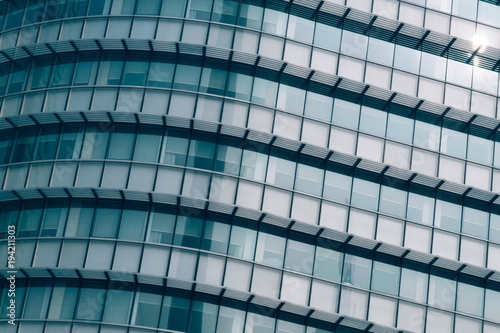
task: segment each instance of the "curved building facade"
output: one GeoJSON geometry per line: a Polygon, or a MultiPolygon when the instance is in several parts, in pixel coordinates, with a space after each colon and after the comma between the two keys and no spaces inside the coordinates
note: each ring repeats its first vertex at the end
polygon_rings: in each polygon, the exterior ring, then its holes
{"type": "Polygon", "coordinates": [[[496,1],[470,0],[238,0],[77,0],[27,1],[0,1],[0,326],[3,333],[128,333],[173,332],[202,333],[451,332],[500,333],[500,149],[499,122],[500,9],[496,1]]]}

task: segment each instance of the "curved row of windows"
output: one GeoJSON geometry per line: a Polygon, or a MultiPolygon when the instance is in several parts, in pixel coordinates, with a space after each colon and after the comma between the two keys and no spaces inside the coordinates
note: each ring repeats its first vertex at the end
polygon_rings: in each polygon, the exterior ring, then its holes
{"type": "MultiPolygon", "coordinates": [[[[19,333],[47,332],[114,333],[141,333],[154,332],[143,328],[157,328],[177,332],[200,333],[224,333],[228,332],[245,333],[324,333],[330,332],[346,333],[359,331],[337,328],[332,324],[310,319],[307,324],[303,317],[266,308],[259,307],[230,299],[176,289],[117,281],[66,280],[62,279],[42,280],[17,280],[16,297],[16,309],[20,315],[19,333]],[[44,323],[37,323],[36,319],[46,319],[47,323],[44,331],[44,323]],[[99,325],[91,324],[97,320],[103,323],[99,332],[99,325]],[[80,322],[71,324],[72,318],[80,322]],[[122,324],[131,326],[130,330],[122,324]],[[25,322],[21,319],[32,319],[25,322]],[[105,324],[121,324],[116,326],[105,324]]],[[[6,315],[5,311],[6,305],[2,304],[2,318],[6,315]]],[[[15,332],[10,330],[5,322],[6,333],[15,332]]],[[[4,294],[0,302],[10,299],[4,294]]]]}
{"type": "MultiPolygon", "coordinates": [[[[9,76],[7,66],[4,76],[0,77],[0,94],[6,92],[11,93],[29,90],[70,85],[132,85],[200,92],[244,100],[285,110],[290,113],[317,119],[322,121],[415,145],[424,148],[491,165],[500,165],[500,158],[493,158],[500,150],[491,140],[483,139],[484,133],[468,133],[456,130],[456,125],[452,120],[440,119],[437,123],[428,119],[417,120],[380,110],[295,87],[284,81],[280,83],[254,76],[249,73],[228,70],[221,64],[206,66],[198,66],[181,64],[175,65],[175,59],[161,59],[159,54],[150,61],[139,55],[131,56],[126,59],[122,56],[106,53],[101,56],[97,54],[82,55],[77,59],[73,57],[44,58],[24,64],[24,70],[19,70],[23,66],[14,66],[9,76]]],[[[83,89],[71,90],[68,98],[68,90],[52,90],[4,97],[0,115],[4,117],[22,114],[68,110],[115,110],[132,112],[165,113],[168,108],[171,115],[192,117],[195,109],[206,108],[206,113],[200,117],[214,121],[221,121],[221,100],[208,99],[206,103],[196,103],[196,96],[176,93],[174,98],[169,98],[169,93],[158,90],[148,90],[145,96],[142,89],[121,89],[118,97],[118,89],[83,89]],[[186,107],[178,108],[179,103],[186,107]]],[[[262,109],[259,124],[252,124],[243,110],[231,111],[236,114],[229,119],[227,114],[226,121],[242,126],[258,126],[258,130],[268,131],[274,125],[268,109],[262,109]]],[[[284,116],[277,134],[297,140],[300,132],[300,118],[284,116]]],[[[315,144],[326,146],[326,139],[323,133],[323,138],[316,139],[315,144]]],[[[435,175],[435,168],[431,171],[421,170],[435,175]]],[[[370,159],[381,160],[381,156],[375,156],[370,159]]]]}
{"type": "MultiPolygon", "coordinates": [[[[482,316],[493,321],[498,320],[494,315],[495,303],[500,300],[500,287],[488,282],[486,293],[483,289],[484,282],[432,268],[403,263],[380,254],[364,253],[339,243],[322,238],[316,239],[297,232],[288,232],[281,228],[215,213],[204,213],[198,210],[140,203],[103,200],[98,203],[90,200],[50,200],[25,202],[22,207],[18,204],[3,205],[0,216],[4,226],[17,224],[16,263],[17,267],[39,267],[84,268],[102,270],[117,270],[171,277],[221,285],[225,274],[224,285],[235,289],[255,292],[267,296],[278,297],[279,285],[268,284],[269,289],[250,285],[252,268],[250,264],[228,258],[228,265],[223,257],[204,252],[226,255],[278,268],[301,273],[325,280],[372,290],[444,309],[459,311],[478,316],[482,316]],[[199,260],[197,253],[177,247],[185,247],[203,250],[199,260]],[[445,286],[451,295],[442,298],[439,293],[445,286]],[[22,240],[39,235],[43,238],[37,240],[22,240]],[[154,243],[168,245],[164,247],[155,246],[154,243]],[[224,274],[224,267],[229,265],[228,272],[224,274]],[[455,303],[455,295],[462,298],[455,303]]],[[[307,291],[296,299],[287,290],[285,300],[307,305],[307,291]]],[[[328,308],[322,307],[326,311],[337,311],[337,302],[333,300],[328,308]]],[[[8,246],[5,241],[0,243],[0,249],[8,246]]],[[[272,276],[282,276],[275,269],[272,276]]],[[[7,263],[5,258],[0,264],[5,267],[7,263]]],[[[269,282],[281,280],[265,279],[269,282]]],[[[301,281],[298,275],[291,274],[301,281]]]]}
{"type": "MultiPolygon", "coordinates": [[[[335,312],[392,326],[395,318],[394,313],[390,314],[388,322],[366,314],[369,293],[363,290],[378,291],[373,297],[385,299],[395,309],[398,301],[392,297],[383,297],[382,293],[397,296],[403,300],[426,304],[438,309],[458,311],[496,321],[496,305],[500,299],[498,285],[484,289],[476,282],[454,276],[442,273],[438,270],[431,270],[430,274],[412,267],[400,267],[350,254],[318,247],[314,258],[314,247],[308,248],[302,243],[289,239],[286,246],[285,271],[273,269],[270,265],[264,266],[222,256],[183,249],[131,243],[94,240],[72,240],[18,241],[16,245],[21,261],[29,261],[34,254],[33,267],[58,267],[73,268],[84,267],[90,269],[136,272],[224,286],[228,288],[245,291],[331,312],[335,312]],[[315,265],[313,278],[288,271],[303,266],[315,265]],[[348,305],[351,292],[359,296],[352,300],[356,304],[348,305]],[[329,282],[342,279],[342,284],[329,282]]],[[[264,263],[275,261],[280,252],[274,252],[281,242],[261,228],[256,247],[256,256],[262,255],[264,263]]],[[[252,241],[241,234],[241,230],[234,227],[230,240],[242,243],[252,241]]],[[[20,262],[18,267],[31,267],[20,262]]],[[[229,248],[235,244],[229,243],[229,248]]]]}
{"type": "MultiPolygon", "coordinates": [[[[112,162],[74,162],[63,161],[53,164],[48,162],[17,165],[7,168],[7,178],[5,187],[16,189],[46,187],[48,182],[53,187],[76,187],[81,188],[98,187],[112,189],[127,189],[137,191],[163,193],[198,198],[260,210],[283,217],[287,217],[310,224],[319,225],[368,238],[375,239],[456,260],[460,255],[460,260],[476,265],[496,269],[500,269],[494,255],[500,251],[500,246],[466,235],[476,233],[482,230],[488,230],[489,214],[470,208],[464,210],[465,226],[462,230],[462,236],[457,232],[449,232],[457,222],[457,216],[450,216],[445,209],[451,207],[451,213],[461,214],[462,210],[453,210],[454,205],[440,199],[436,202],[438,226],[417,224],[370,211],[336,203],[271,185],[265,185],[259,182],[211,172],[193,170],[182,167],[167,167],[134,163],[112,162]],[[480,224],[476,223],[476,216],[480,224]]],[[[430,214],[426,209],[434,206],[434,199],[415,194],[411,194],[410,201],[413,206],[409,210],[418,217],[430,214]]],[[[384,205],[398,209],[397,204],[389,199],[402,191],[383,186],[382,199],[384,205]]],[[[498,215],[492,215],[490,230],[492,234],[498,232],[498,215]]],[[[365,185],[369,182],[355,178],[356,187],[365,185]]],[[[363,194],[355,193],[356,200],[364,200],[363,194]]],[[[329,189],[344,189],[328,184],[329,189]]],[[[0,174],[4,173],[6,169],[0,169],[0,174]]]]}
{"type": "MultiPolygon", "coordinates": [[[[462,109],[494,117],[496,113],[496,97],[498,89],[498,73],[493,71],[428,54],[413,49],[357,34],[348,31],[326,26],[315,34],[314,45],[321,46],[312,48],[310,44],[304,44],[300,36],[290,36],[293,40],[286,39],[245,29],[237,29],[225,25],[166,19],[151,19],[141,18],[114,17],[107,19],[82,19],[32,26],[0,35],[0,48],[7,49],[12,47],[70,39],[123,38],[153,39],[207,45],[232,49],[286,61],[299,66],[308,67],[333,75],[337,74],[386,89],[390,89],[413,96],[417,96],[433,102],[446,104],[462,109]],[[366,62],[366,74],[364,69],[365,63],[351,57],[366,59],[386,67],[382,67],[370,62],[366,62]],[[418,77],[408,73],[391,70],[395,68],[432,78],[418,77]],[[462,86],[476,91],[465,90],[452,85],[462,86]],[[449,83],[445,91],[444,81],[449,83]]],[[[300,32],[303,27],[296,27],[300,32]]]]}
{"type": "MultiPolygon", "coordinates": [[[[103,271],[109,270],[161,276],[219,286],[311,307],[328,312],[334,312],[364,320],[373,321],[382,325],[403,327],[396,323],[398,305],[405,305],[424,316],[427,307],[431,312],[441,312],[448,318],[453,318],[453,312],[466,315],[461,317],[468,321],[480,324],[477,318],[484,318],[491,322],[498,322],[497,305],[500,300],[500,288],[496,285],[489,285],[485,288],[475,280],[444,273],[438,269],[423,270],[411,265],[401,267],[343,252],[320,247],[315,248],[291,239],[282,242],[262,227],[257,237],[256,256],[262,255],[268,262],[275,261],[279,253],[273,248],[286,245],[285,270],[240,259],[183,248],[107,240],[25,240],[16,242],[16,253],[20,253],[22,261],[33,258],[33,267],[82,268],[103,271]],[[296,274],[293,269],[300,266],[314,266],[314,273],[296,274]],[[387,311],[380,314],[381,308],[387,311]]],[[[243,231],[251,230],[232,227],[231,240],[242,243],[253,241],[243,231]]],[[[406,318],[401,315],[398,320],[400,324],[406,318]]],[[[36,319],[44,317],[39,317],[23,317],[36,319]]],[[[90,320],[103,320],[98,317],[90,320]]],[[[229,248],[235,244],[229,242],[229,248]]]]}
{"type": "MultiPolygon", "coordinates": [[[[0,27],[5,31],[19,26],[57,19],[82,16],[107,15],[155,15],[175,17],[184,17],[199,20],[218,22],[247,27],[279,35],[300,39],[306,42],[312,42],[315,29],[325,27],[330,28],[338,23],[341,13],[337,16],[322,12],[318,15],[313,15],[315,9],[278,1],[267,1],[264,8],[262,3],[249,4],[230,0],[201,0],[163,1],[155,0],[147,1],[141,0],[137,1],[133,0],[119,1],[75,0],[66,2],[56,1],[47,3],[47,7],[42,3],[38,3],[19,9],[13,4],[11,9],[18,9],[11,12],[6,11],[7,15],[0,17],[0,27]],[[314,16],[314,20],[310,20],[310,16],[314,16]],[[304,20],[301,16],[309,18],[304,20]]],[[[419,25],[418,20],[420,14],[417,7],[403,5],[406,14],[401,14],[400,20],[419,25]]],[[[477,5],[471,5],[471,0],[454,0],[464,2],[453,7],[453,11],[476,15],[477,5]]],[[[382,12],[382,16],[390,17],[394,8],[393,3],[387,2],[375,5],[382,12]]],[[[343,24],[343,28],[358,31],[365,31],[366,23],[361,23],[347,19],[352,24],[343,24]]],[[[393,32],[380,28],[372,34],[384,40],[389,40],[393,32]]],[[[490,10],[484,10],[491,6],[483,3],[480,7],[480,12],[491,14],[490,10]]],[[[438,54],[442,52],[427,46],[426,40],[422,46],[438,54]]],[[[485,34],[494,35],[486,26],[481,26],[481,30],[485,30],[485,34]]],[[[491,20],[491,16],[481,14],[489,23],[497,21],[491,20]]],[[[359,7],[367,4],[356,4],[347,3],[347,6],[359,7]]],[[[368,5],[364,10],[370,12],[372,6],[368,5]]],[[[441,31],[441,29],[432,26],[432,29],[441,31]]],[[[370,28],[364,33],[371,33],[370,28]]],[[[413,44],[417,43],[419,39],[415,39],[413,44]]],[[[472,49],[465,52],[473,53],[472,49]]]]}
{"type": "MultiPolygon", "coordinates": [[[[365,180],[361,174],[350,175],[333,165],[324,170],[323,162],[303,158],[297,163],[297,156],[266,145],[229,137],[168,127],[118,124],[108,126],[92,123],[86,125],[77,123],[63,126],[57,125],[37,127],[25,127],[19,130],[4,131],[0,143],[0,163],[17,163],[7,168],[1,168],[0,173],[4,189],[53,186],[73,186],[76,175],[76,186],[95,186],[137,189],[147,191],[155,190],[160,192],[192,194],[206,198],[210,187],[208,179],[199,172],[188,171],[199,186],[189,185],[190,191],[181,190],[182,172],[176,181],[170,181],[170,189],[163,182],[163,172],[177,174],[181,170],[160,167],[159,176],[155,178],[157,166],[149,164],[133,164],[130,171],[129,165],[107,161],[103,170],[104,162],[86,162],[68,161],[72,159],[93,160],[121,160],[163,164],[209,170],[266,183],[347,204],[434,226],[451,231],[500,242],[500,217],[494,212],[488,214],[485,206],[482,210],[462,206],[463,201],[438,194],[436,198],[412,188],[409,192],[392,184],[373,179],[365,180]],[[51,163],[16,164],[34,160],[63,160],[55,163],[54,170],[51,163]]],[[[288,216],[290,207],[286,205],[273,213],[288,216]]],[[[314,214],[308,221],[315,224],[318,215],[314,214]]],[[[226,187],[235,180],[227,179],[226,187]]],[[[231,195],[228,199],[232,205],[234,199],[231,195]]]]}
{"type": "MultiPolygon", "coordinates": [[[[86,108],[93,110],[113,110],[159,114],[167,112],[171,115],[223,123],[268,132],[290,139],[332,149],[338,152],[355,155],[397,167],[411,170],[429,176],[438,176],[447,180],[472,186],[485,190],[500,191],[500,144],[472,135],[400,116],[336,99],[324,104],[330,105],[335,101],[333,125],[305,117],[241,102],[227,98],[223,99],[203,94],[163,91],[154,89],[108,88],[82,89],[78,88],[32,93],[5,98],[3,110],[16,113],[21,108],[21,114],[52,110],[60,111],[64,109],[75,111],[86,108]],[[479,164],[472,161],[479,161],[484,164],[493,164],[494,168],[479,164]],[[440,150],[439,155],[431,150],[440,150]],[[403,142],[413,143],[413,147],[403,142]],[[375,122],[380,128],[372,126],[375,122]],[[464,161],[466,155],[470,160],[464,161]]],[[[306,110],[320,110],[323,102],[315,93],[307,93],[306,98],[306,110]]],[[[7,145],[13,142],[10,137],[6,139],[0,134],[0,145],[7,145]]],[[[0,163],[8,163],[10,157],[0,153],[0,163]]]]}

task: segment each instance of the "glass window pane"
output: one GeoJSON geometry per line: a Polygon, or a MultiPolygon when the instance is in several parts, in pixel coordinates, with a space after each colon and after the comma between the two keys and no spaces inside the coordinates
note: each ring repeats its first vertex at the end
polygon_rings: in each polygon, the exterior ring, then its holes
{"type": "Polygon", "coordinates": [[[368,289],[370,284],[370,275],[372,262],[368,259],[351,255],[352,254],[345,254],[345,263],[343,273],[343,283],[346,283],[366,289],[368,289]]]}
{"type": "Polygon", "coordinates": [[[157,289],[153,287],[141,286],[139,290],[136,293],[133,310],[131,324],[142,326],[152,326],[157,324],[159,319],[161,307],[162,297],[162,290],[157,289]]]}
{"type": "Polygon", "coordinates": [[[269,183],[279,186],[285,187],[291,189],[293,188],[293,183],[294,183],[296,163],[294,162],[272,156],[270,155],[266,181],[269,183]]]}
{"type": "Polygon", "coordinates": [[[144,237],[144,233],[146,218],[147,218],[148,208],[147,204],[129,203],[124,211],[123,210],[118,238],[122,239],[142,241],[144,237]]]}
{"type": "Polygon", "coordinates": [[[460,205],[441,200],[436,200],[436,212],[435,225],[439,227],[443,228],[447,230],[459,232],[460,228],[462,213],[462,208],[460,205]]]}
{"type": "Polygon", "coordinates": [[[354,178],[352,194],[352,199],[351,203],[357,206],[362,207],[373,210],[377,210],[378,205],[379,189],[380,188],[379,184],[374,183],[360,179],[354,178]]]}
{"type": "Polygon", "coordinates": [[[360,110],[360,105],[352,103],[337,99],[335,99],[334,105],[333,118],[332,122],[339,125],[344,126],[349,128],[358,129],[359,116],[360,110]]]}
{"type": "Polygon", "coordinates": [[[230,229],[230,225],[224,223],[208,220],[206,220],[203,235],[201,248],[209,251],[221,253],[225,254],[227,251],[229,240],[230,229]]]}
{"type": "Polygon", "coordinates": [[[288,240],[287,245],[285,264],[285,268],[304,273],[308,274],[312,274],[312,268],[314,253],[314,246],[293,240],[288,240]]]}
{"type": "Polygon", "coordinates": [[[295,188],[296,190],[305,192],[310,194],[317,195],[321,195],[323,180],[323,175],[324,171],[321,169],[302,164],[298,164],[296,177],[295,188]]]}
{"type": "Polygon", "coordinates": [[[340,282],[341,278],[341,274],[343,261],[343,253],[330,249],[322,247],[317,247],[316,251],[314,269],[313,275],[330,280],[340,282]]]}
{"type": "Polygon", "coordinates": [[[430,278],[429,287],[429,296],[428,303],[435,306],[439,308],[453,310],[455,306],[456,288],[456,281],[442,277],[431,274],[430,278]]]}
{"type": "Polygon", "coordinates": [[[159,324],[159,328],[168,329],[172,330],[185,332],[187,328],[190,300],[185,298],[169,296],[164,296],[163,301],[161,312],[161,316],[159,324]]]}
{"type": "Polygon", "coordinates": [[[120,204],[115,202],[110,201],[108,202],[104,201],[99,204],[96,213],[94,227],[92,232],[92,236],[97,237],[115,238],[117,233],[117,229],[120,218],[122,208],[120,204]]]}
{"type": "Polygon", "coordinates": [[[407,192],[397,189],[385,186],[382,186],[381,191],[380,205],[379,209],[383,212],[401,217],[405,217],[406,204],[407,192]]]}
{"type": "Polygon", "coordinates": [[[373,273],[371,289],[382,292],[397,296],[399,288],[400,271],[400,267],[376,261],[374,261],[373,266],[373,273]]]}
{"type": "Polygon", "coordinates": [[[134,293],[131,286],[119,286],[122,288],[118,289],[113,288],[113,285],[110,285],[110,289],[108,289],[106,299],[104,306],[103,321],[107,322],[116,323],[127,324],[129,319],[134,293]]]}
{"type": "Polygon", "coordinates": [[[270,233],[271,232],[276,232],[276,230],[266,228],[262,228],[258,235],[258,239],[257,244],[255,255],[255,261],[278,267],[282,267],[283,265],[285,247],[286,239],[277,235],[270,233]]]}
{"type": "Polygon", "coordinates": [[[189,333],[211,333],[215,331],[217,317],[218,305],[209,303],[195,300],[192,303],[190,311],[188,330],[186,331],[189,333]]]}
{"type": "Polygon", "coordinates": [[[479,281],[469,281],[477,285],[474,285],[462,282],[458,282],[457,301],[456,310],[459,311],[478,316],[483,316],[484,290],[480,285],[478,286],[479,281]]]}
{"type": "Polygon", "coordinates": [[[340,47],[340,43],[342,30],[322,23],[317,23],[315,29],[314,44],[331,50],[338,51],[340,47]]]}
{"type": "Polygon", "coordinates": [[[173,244],[187,247],[198,248],[200,244],[201,237],[203,225],[203,221],[202,219],[189,216],[178,216],[173,240],[173,244]]]}
{"type": "Polygon", "coordinates": [[[178,65],[176,69],[174,82],[172,88],[177,89],[194,91],[198,91],[199,80],[201,72],[201,68],[196,66],[182,65],[178,65]]]}
{"type": "Polygon", "coordinates": [[[249,229],[247,228],[251,226],[245,226],[233,225],[231,232],[231,234],[228,251],[228,255],[239,257],[252,260],[254,256],[254,253],[256,241],[256,236],[257,234],[256,230],[249,229]]]}

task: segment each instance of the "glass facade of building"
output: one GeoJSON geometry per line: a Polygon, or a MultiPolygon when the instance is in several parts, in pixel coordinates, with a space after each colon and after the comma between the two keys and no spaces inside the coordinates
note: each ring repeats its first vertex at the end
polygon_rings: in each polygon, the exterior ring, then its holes
{"type": "Polygon", "coordinates": [[[470,0],[29,0],[0,1],[0,331],[11,333],[137,333],[160,332],[213,333],[439,332],[500,333],[500,112],[500,8],[498,1],[470,0]],[[15,326],[8,322],[12,299],[15,303],[15,326]],[[11,294],[11,274],[15,274],[15,296],[11,294]]]}

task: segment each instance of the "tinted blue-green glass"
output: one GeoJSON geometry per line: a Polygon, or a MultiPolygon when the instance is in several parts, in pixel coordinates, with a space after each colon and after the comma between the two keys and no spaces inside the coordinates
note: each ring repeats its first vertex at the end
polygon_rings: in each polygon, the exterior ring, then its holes
{"type": "Polygon", "coordinates": [[[151,62],[148,78],[148,86],[168,88],[172,87],[173,77],[175,69],[175,64],[160,62],[151,62]]]}
{"type": "Polygon", "coordinates": [[[313,39],[314,29],[314,25],[315,25],[314,21],[302,18],[294,15],[290,15],[288,19],[287,37],[307,43],[311,43],[313,39]]]}
{"type": "Polygon", "coordinates": [[[137,0],[136,9],[136,14],[145,15],[158,15],[161,3],[161,1],[159,0],[137,0]]]}
{"type": "Polygon", "coordinates": [[[186,15],[187,18],[191,18],[201,20],[209,20],[211,15],[213,0],[189,0],[187,8],[188,8],[186,15]]]}
{"type": "Polygon", "coordinates": [[[108,151],[108,159],[131,160],[136,136],[136,126],[121,125],[117,125],[114,130],[111,134],[108,151]]]}
{"type": "Polygon", "coordinates": [[[363,180],[358,178],[354,178],[351,203],[356,206],[362,207],[373,210],[377,210],[378,206],[379,191],[380,185],[378,184],[363,180]]]}
{"type": "Polygon", "coordinates": [[[351,177],[326,170],[325,177],[323,195],[326,198],[332,199],[340,202],[349,203],[350,201],[350,196],[352,181],[352,177],[351,177]]]}
{"type": "Polygon", "coordinates": [[[146,241],[151,242],[167,244],[171,244],[172,242],[175,224],[176,217],[175,213],[160,206],[155,206],[153,210],[151,211],[149,219],[149,229],[147,233],[146,241]]]}
{"type": "Polygon", "coordinates": [[[79,283],[76,281],[56,281],[52,293],[49,311],[47,317],[47,318],[52,319],[73,319],[74,311],[77,299],[79,289],[78,287],[79,283]]]}
{"type": "Polygon", "coordinates": [[[228,255],[244,258],[242,259],[253,259],[255,248],[257,231],[238,226],[233,226],[231,230],[231,234],[228,251],[228,255]]]}
{"type": "Polygon", "coordinates": [[[489,239],[493,241],[500,242],[500,216],[492,213],[490,216],[490,222],[489,239]]]}
{"type": "Polygon", "coordinates": [[[201,247],[202,249],[214,252],[223,253],[225,254],[227,251],[231,226],[228,224],[212,221],[207,219],[205,222],[201,247]]]}
{"type": "Polygon", "coordinates": [[[35,149],[34,158],[36,160],[45,160],[54,159],[55,157],[59,136],[59,128],[50,126],[52,127],[42,127],[40,131],[38,140],[37,140],[35,149]]]}
{"type": "Polygon", "coordinates": [[[255,261],[263,263],[281,268],[283,265],[284,256],[286,240],[285,238],[267,232],[267,228],[264,228],[259,232],[257,242],[255,258],[255,261]]]}
{"type": "Polygon", "coordinates": [[[437,150],[440,145],[440,132],[441,128],[438,126],[419,121],[416,121],[415,125],[414,140],[414,144],[422,147],[437,150]]]}
{"type": "Polygon", "coordinates": [[[133,160],[147,162],[157,162],[160,150],[162,135],[163,130],[158,127],[146,127],[141,126],[139,129],[135,144],[133,160]]]}
{"type": "Polygon", "coordinates": [[[120,228],[118,238],[123,239],[141,241],[144,239],[145,229],[146,225],[146,221],[148,214],[148,208],[147,204],[141,203],[133,203],[127,205],[127,209],[123,211],[121,219],[120,228]]]}
{"type": "Polygon", "coordinates": [[[412,119],[403,117],[389,113],[388,118],[387,133],[387,137],[390,138],[408,143],[412,143],[413,138],[413,134],[414,120],[412,119]]]}
{"type": "Polygon", "coordinates": [[[458,282],[457,300],[456,309],[458,311],[478,316],[483,316],[484,293],[484,289],[478,286],[460,282],[458,282]]]}
{"type": "Polygon", "coordinates": [[[35,280],[30,282],[30,287],[27,292],[26,299],[23,311],[23,317],[29,319],[40,319],[46,317],[48,308],[51,291],[51,284],[47,283],[50,281],[39,280],[35,280]]]}
{"type": "Polygon", "coordinates": [[[361,109],[361,116],[359,128],[361,131],[381,136],[385,136],[387,119],[387,113],[382,111],[371,108],[370,107],[362,106],[361,109]]]}
{"type": "Polygon", "coordinates": [[[237,21],[237,25],[238,25],[254,29],[260,29],[262,24],[263,12],[263,8],[258,6],[242,3],[240,5],[237,21]]]}
{"type": "Polygon", "coordinates": [[[330,97],[311,92],[308,92],[306,97],[305,114],[307,116],[327,121],[330,121],[332,115],[332,111],[333,99],[330,97]]]}
{"type": "Polygon", "coordinates": [[[161,13],[162,16],[179,17],[184,17],[185,15],[186,6],[187,0],[180,0],[176,1],[164,1],[162,2],[161,13]]]}
{"type": "Polygon", "coordinates": [[[337,99],[335,99],[334,103],[333,118],[332,122],[335,124],[347,127],[349,128],[358,129],[359,117],[360,109],[360,105],[352,103],[337,99]]]}
{"type": "Polygon", "coordinates": [[[191,306],[189,323],[188,328],[188,333],[211,333],[215,331],[217,320],[218,305],[200,301],[193,301],[191,306]]]}
{"type": "Polygon", "coordinates": [[[344,254],[341,252],[326,248],[317,246],[316,250],[313,275],[333,281],[340,282],[341,278],[343,259],[344,254]]]}
{"type": "Polygon", "coordinates": [[[242,149],[235,147],[224,145],[219,144],[217,148],[216,158],[214,166],[214,171],[218,171],[234,175],[238,175],[239,173],[242,153],[242,149]]]}
{"type": "Polygon", "coordinates": [[[185,165],[186,161],[187,153],[189,142],[188,138],[184,137],[185,133],[176,131],[170,131],[165,135],[163,145],[160,161],[162,163],[176,165],[185,165]]]}
{"type": "Polygon", "coordinates": [[[162,299],[161,290],[157,290],[149,287],[141,286],[137,293],[135,298],[134,313],[132,324],[143,326],[149,326],[156,327],[159,319],[161,307],[162,299]]]}
{"type": "Polygon", "coordinates": [[[323,180],[324,171],[321,169],[313,167],[299,163],[297,166],[297,171],[295,185],[296,190],[305,192],[310,194],[317,195],[321,195],[323,180]]]}
{"type": "Polygon", "coordinates": [[[179,89],[183,90],[196,91],[198,90],[199,81],[201,72],[201,68],[197,66],[183,65],[177,65],[173,86],[174,89],[179,89]]]}
{"type": "Polygon", "coordinates": [[[443,228],[447,230],[459,232],[461,223],[462,212],[462,208],[460,205],[441,200],[436,200],[436,209],[435,226],[443,228]]]}
{"type": "Polygon", "coordinates": [[[106,286],[105,282],[101,282],[85,281],[82,286],[80,290],[80,294],[76,311],[76,319],[82,320],[97,321],[101,321],[102,311],[104,301],[106,286]]]}
{"type": "Polygon", "coordinates": [[[199,91],[214,94],[220,95],[224,95],[225,88],[226,84],[227,72],[222,70],[207,68],[203,68],[202,74],[201,76],[200,87],[199,91]]]}
{"type": "Polygon", "coordinates": [[[259,152],[252,149],[245,149],[243,152],[241,167],[240,176],[243,177],[260,181],[264,181],[266,173],[268,155],[259,152]]]}
{"type": "Polygon", "coordinates": [[[295,87],[283,84],[280,84],[279,89],[277,106],[282,109],[291,112],[298,114],[303,114],[304,110],[304,105],[306,93],[304,89],[299,89],[295,87]]]}
{"type": "Polygon", "coordinates": [[[132,85],[143,86],[145,85],[148,72],[149,62],[137,61],[126,61],[122,79],[122,84],[127,85],[132,85]]]}
{"type": "Polygon", "coordinates": [[[159,328],[168,329],[172,330],[185,332],[187,328],[190,300],[184,298],[168,296],[164,296],[160,320],[159,324],[159,328]]]}
{"type": "Polygon", "coordinates": [[[286,13],[280,12],[272,9],[266,8],[264,11],[264,16],[262,28],[263,31],[278,35],[285,36],[286,31],[288,16],[286,13]]]}
{"type": "Polygon", "coordinates": [[[461,158],[465,158],[466,153],[467,141],[467,135],[468,134],[456,131],[443,127],[442,129],[441,152],[453,155],[461,158]]]}
{"type": "Polygon", "coordinates": [[[228,79],[228,83],[226,95],[230,97],[246,100],[250,100],[251,93],[253,80],[253,77],[248,75],[238,73],[230,72],[228,79]]]}
{"type": "Polygon", "coordinates": [[[262,104],[267,106],[274,107],[276,103],[277,93],[278,87],[278,83],[260,78],[256,77],[254,81],[251,100],[252,102],[262,104]]]}
{"type": "Polygon", "coordinates": [[[426,302],[427,296],[428,274],[415,270],[410,269],[403,267],[401,273],[401,283],[399,297],[422,303],[426,302]]]}
{"type": "Polygon", "coordinates": [[[43,202],[37,201],[31,201],[25,203],[24,208],[20,215],[18,224],[17,228],[17,237],[37,237],[44,206],[43,202]]]}
{"type": "Polygon", "coordinates": [[[276,185],[292,189],[294,183],[296,163],[294,162],[272,156],[270,156],[269,159],[269,166],[268,166],[266,182],[276,185]]]}
{"type": "Polygon", "coordinates": [[[38,131],[33,128],[25,128],[27,129],[22,129],[18,131],[15,143],[14,143],[12,155],[11,159],[11,163],[21,162],[30,160],[33,152],[35,137],[38,131]]]}
{"type": "Polygon", "coordinates": [[[475,161],[488,164],[492,164],[493,160],[493,141],[475,136],[469,135],[468,141],[467,158],[475,161]]]}
{"type": "Polygon", "coordinates": [[[115,323],[128,324],[129,318],[131,312],[132,304],[134,293],[131,286],[120,286],[120,289],[116,289],[112,288],[108,289],[105,304],[104,303],[103,321],[108,322],[115,323]]]}
{"type": "Polygon", "coordinates": [[[357,286],[361,288],[368,289],[370,285],[370,281],[372,261],[368,259],[351,255],[346,253],[345,257],[342,282],[357,286]]]}
{"type": "Polygon", "coordinates": [[[463,207],[463,214],[462,231],[463,233],[483,238],[487,238],[488,231],[489,213],[468,207],[463,207]]]}
{"type": "Polygon", "coordinates": [[[192,139],[190,143],[189,150],[187,158],[187,166],[192,167],[210,170],[212,170],[216,144],[213,142],[192,139]]]}
{"type": "Polygon", "coordinates": [[[432,225],[433,221],[434,213],[434,206],[435,202],[434,198],[429,197],[421,195],[411,192],[409,192],[408,199],[408,203],[407,218],[411,220],[417,221],[425,224],[432,225]]]}
{"type": "Polygon", "coordinates": [[[66,220],[68,213],[68,201],[50,200],[47,204],[43,218],[41,227],[40,236],[53,236],[51,237],[58,236],[58,237],[62,236],[65,225],[66,220]]]}
{"type": "Polygon", "coordinates": [[[238,2],[230,0],[215,0],[213,5],[211,21],[220,22],[230,24],[235,24],[237,12],[238,12],[238,2]]]}
{"type": "Polygon", "coordinates": [[[200,244],[203,226],[203,220],[198,218],[192,217],[182,216],[178,216],[175,231],[173,242],[174,245],[187,246],[185,247],[199,248],[200,244]]]}
{"type": "Polygon", "coordinates": [[[392,66],[393,61],[394,51],[395,44],[378,39],[374,38],[369,38],[369,42],[368,49],[367,59],[389,66],[392,66]]]}
{"type": "Polygon", "coordinates": [[[408,48],[400,45],[396,45],[395,48],[394,66],[402,69],[418,73],[419,69],[421,52],[417,50],[408,48]]]}
{"type": "Polygon", "coordinates": [[[53,67],[52,79],[51,83],[51,87],[64,86],[69,85],[71,82],[73,74],[73,70],[75,65],[73,62],[66,63],[62,62],[60,62],[53,67]]]}
{"type": "Polygon", "coordinates": [[[286,251],[286,255],[284,267],[292,270],[308,274],[312,273],[314,258],[314,253],[315,247],[311,245],[293,240],[288,240],[287,245],[286,251]]]}
{"type": "Polygon", "coordinates": [[[399,289],[400,271],[400,267],[376,261],[373,262],[372,282],[371,289],[397,296],[399,289]]]}
{"type": "Polygon", "coordinates": [[[380,205],[379,209],[383,212],[401,217],[405,217],[407,202],[406,204],[407,196],[407,192],[402,190],[386,186],[382,186],[381,191],[380,205]]]}
{"type": "Polygon", "coordinates": [[[117,234],[117,229],[121,214],[121,206],[119,203],[110,201],[105,201],[100,203],[96,211],[95,221],[92,233],[92,236],[96,237],[115,238],[117,234]]]}
{"type": "Polygon", "coordinates": [[[498,315],[498,304],[500,304],[500,291],[494,290],[486,289],[485,297],[484,316],[486,319],[495,320],[497,320],[496,319],[498,315]]]}

